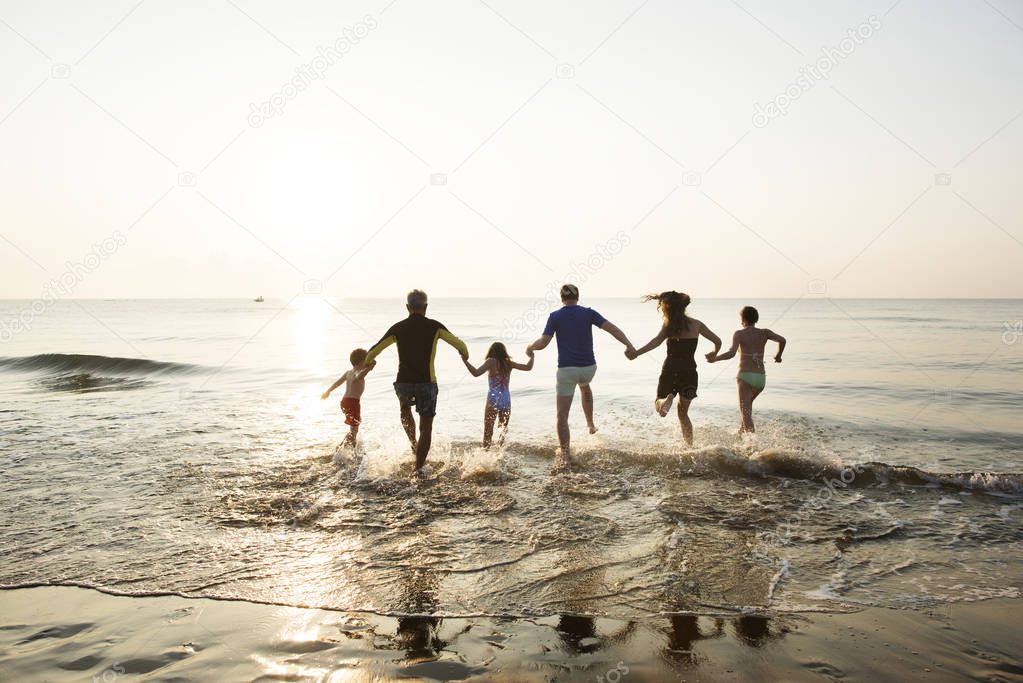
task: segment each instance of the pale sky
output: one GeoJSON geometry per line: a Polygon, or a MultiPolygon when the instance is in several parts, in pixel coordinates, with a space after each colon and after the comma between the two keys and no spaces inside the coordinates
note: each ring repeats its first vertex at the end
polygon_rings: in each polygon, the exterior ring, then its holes
{"type": "Polygon", "coordinates": [[[123,243],[74,276],[74,297],[289,297],[308,287],[341,297],[396,296],[416,285],[436,296],[538,296],[553,282],[580,280],[586,296],[627,296],[676,287],[697,296],[1023,297],[1023,199],[1019,167],[1023,140],[1023,4],[1010,0],[886,0],[882,2],[606,0],[471,0],[271,3],[265,0],[46,2],[0,0],[0,298],[33,298],[104,239],[119,233],[123,243]],[[253,127],[250,107],[271,99],[325,48],[352,31],[362,35],[326,72],[253,127]],[[830,77],[804,79],[782,115],[754,123],[754,112],[780,95],[820,58],[831,47],[830,77]],[[574,262],[598,265],[582,278],[573,275],[574,262]],[[856,41],[841,42],[857,28],[869,35],[856,41]]]}

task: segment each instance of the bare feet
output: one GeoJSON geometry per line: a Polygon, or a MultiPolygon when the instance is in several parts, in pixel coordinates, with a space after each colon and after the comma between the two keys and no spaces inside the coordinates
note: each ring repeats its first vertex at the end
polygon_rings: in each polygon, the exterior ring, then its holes
{"type": "Polygon", "coordinates": [[[596,426],[594,424],[590,423],[588,426],[589,432],[591,434],[595,434],[598,430],[596,426]]]}
{"type": "Polygon", "coordinates": [[[661,417],[666,417],[672,406],[675,396],[674,394],[668,394],[670,395],[663,399],[655,399],[655,409],[661,417]]]}
{"type": "Polygon", "coordinates": [[[556,455],[555,462],[552,469],[555,471],[559,471],[572,470],[578,463],[572,455],[559,448],[556,455]]]}
{"type": "Polygon", "coordinates": [[[570,472],[578,469],[578,461],[572,457],[560,457],[555,471],[565,471],[570,472]]]}

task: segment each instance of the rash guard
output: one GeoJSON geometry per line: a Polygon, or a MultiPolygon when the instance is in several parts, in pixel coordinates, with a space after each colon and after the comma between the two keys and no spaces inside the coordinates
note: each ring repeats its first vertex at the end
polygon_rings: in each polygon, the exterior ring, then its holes
{"type": "Polygon", "coordinates": [[[418,314],[412,314],[407,318],[393,325],[369,351],[364,363],[369,363],[391,344],[398,344],[399,367],[396,381],[400,383],[436,383],[434,360],[438,340],[443,340],[455,348],[463,355],[469,354],[466,345],[439,322],[418,314]]]}

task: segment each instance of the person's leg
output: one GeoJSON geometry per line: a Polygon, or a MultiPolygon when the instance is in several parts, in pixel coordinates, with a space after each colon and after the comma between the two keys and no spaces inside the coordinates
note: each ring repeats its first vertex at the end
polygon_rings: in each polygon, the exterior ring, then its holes
{"type": "Polygon", "coordinates": [[[416,408],[420,418],[419,442],[416,452],[416,470],[421,469],[425,463],[432,443],[432,427],[437,406],[438,396],[438,387],[436,383],[428,383],[415,386],[416,408]]]}
{"type": "Polygon", "coordinates": [[[750,432],[756,432],[753,416],[753,404],[757,397],[763,392],[765,387],[750,387],[749,406],[748,408],[749,412],[749,416],[750,432]]]}
{"type": "Polygon", "coordinates": [[[688,413],[691,404],[691,400],[680,397],[677,409],[678,415],[681,425],[684,440],[687,445],[692,446],[694,441],[693,436],[693,426],[688,413]]]}
{"type": "Polygon", "coordinates": [[[740,433],[751,432],[755,432],[755,428],[752,418],[752,396],[753,388],[746,382],[737,378],[738,392],[738,398],[741,422],[740,433]]]}
{"type": "Polygon", "coordinates": [[[498,446],[503,448],[510,420],[511,408],[497,413],[498,421],[498,446]]]}
{"type": "MultiPolygon", "coordinates": [[[[675,393],[669,393],[666,397],[655,399],[655,409],[661,417],[666,417],[670,410],[676,395],[675,393]]],[[[679,407],[681,410],[681,403],[679,407]]]]}
{"type": "Polygon", "coordinates": [[[416,425],[411,406],[404,403],[401,407],[401,423],[409,439],[412,450],[416,453],[417,449],[416,425]]]}
{"type": "Polygon", "coordinates": [[[491,447],[494,428],[494,424],[497,417],[497,412],[492,406],[488,400],[485,405],[484,418],[483,446],[486,450],[491,447]]]}
{"type": "Polygon", "coordinates": [[[568,418],[573,399],[573,395],[570,394],[566,396],[560,395],[557,396],[557,429],[561,454],[561,458],[568,459],[570,456],[570,431],[568,422],[568,418]]]}
{"type": "Polygon", "coordinates": [[[348,433],[345,438],[343,446],[355,448],[357,442],[358,426],[356,425],[351,425],[348,433]]]}
{"type": "Polygon", "coordinates": [[[590,434],[596,433],[597,429],[594,423],[593,415],[594,411],[594,402],[592,390],[589,384],[579,386],[583,411],[586,419],[590,434]]]}
{"type": "Polygon", "coordinates": [[[432,438],[432,427],[434,416],[426,416],[420,415],[420,426],[418,446],[416,452],[416,470],[421,469],[425,463],[431,446],[432,438]]]}

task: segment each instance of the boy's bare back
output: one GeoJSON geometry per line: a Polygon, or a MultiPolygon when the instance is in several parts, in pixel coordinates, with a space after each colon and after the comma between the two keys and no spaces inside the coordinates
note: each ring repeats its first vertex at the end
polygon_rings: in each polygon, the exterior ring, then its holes
{"type": "Polygon", "coordinates": [[[346,385],[344,396],[346,398],[360,398],[364,392],[365,388],[366,375],[369,368],[352,368],[345,373],[346,385]]]}

